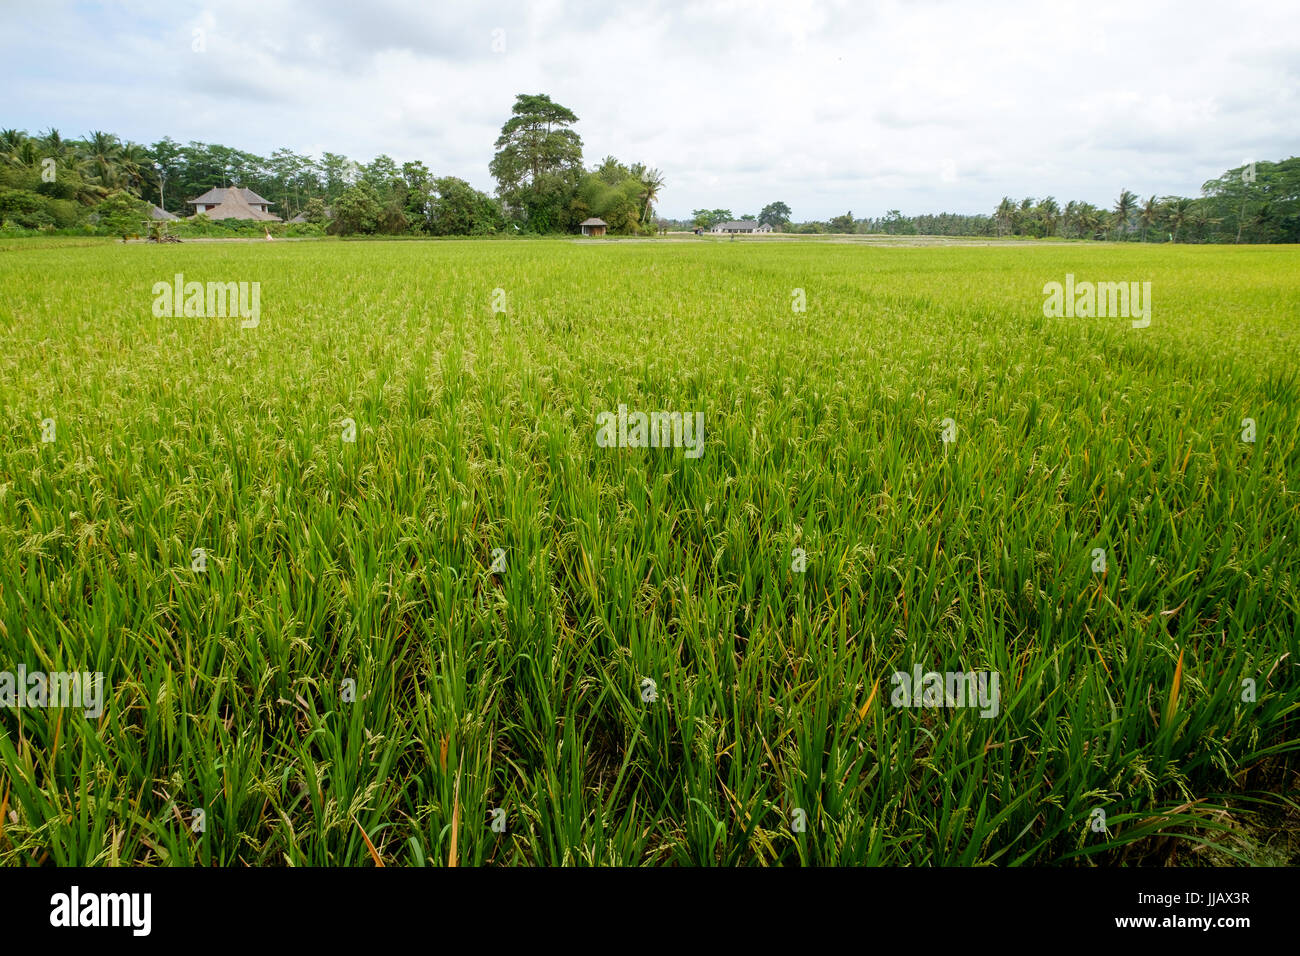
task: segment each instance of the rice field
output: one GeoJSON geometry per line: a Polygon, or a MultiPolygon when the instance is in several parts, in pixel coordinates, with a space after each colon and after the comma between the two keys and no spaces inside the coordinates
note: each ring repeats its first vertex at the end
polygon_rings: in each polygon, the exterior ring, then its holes
{"type": "Polygon", "coordinates": [[[255,242],[152,246],[29,241],[0,246],[0,671],[102,674],[99,706],[43,706],[0,696],[0,862],[9,865],[1184,865],[1300,862],[1300,594],[1300,362],[1300,257],[1295,248],[1059,244],[931,248],[820,242],[673,241],[255,242]],[[1150,282],[1150,318],[1044,315],[1045,283],[1150,282]],[[900,699],[899,675],[985,675],[980,707],[943,695],[900,699]],[[225,316],[210,314],[206,283],[233,284],[225,316]],[[257,290],[256,316],[235,311],[237,284],[257,290]],[[638,440],[638,411],[661,441],[638,440]],[[206,291],[188,315],[188,282],[206,291]]]}

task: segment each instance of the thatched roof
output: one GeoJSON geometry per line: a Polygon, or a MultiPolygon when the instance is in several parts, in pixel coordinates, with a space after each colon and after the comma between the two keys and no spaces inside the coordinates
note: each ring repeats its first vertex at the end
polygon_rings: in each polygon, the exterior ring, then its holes
{"type": "Polygon", "coordinates": [[[259,205],[268,206],[273,204],[250,189],[243,187],[213,187],[199,197],[186,201],[191,205],[197,204],[218,205],[226,202],[231,194],[237,194],[241,196],[243,201],[251,205],[259,205]]]}
{"type": "Polygon", "coordinates": [[[149,215],[152,220],[176,220],[180,218],[156,205],[151,205],[149,215]]]}
{"type": "Polygon", "coordinates": [[[591,217],[579,224],[581,226],[607,226],[608,224],[604,221],[596,217],[591,217]]]}
{"type": "Polygon", "coordinates": [[[212,219],[232,219],[281,222],[280,217],[252,206],[246,201],[240,190],[231,189],[227,191],[225,197],[221,203],[214,207],[206,210],[203,214],[212,219]]]}

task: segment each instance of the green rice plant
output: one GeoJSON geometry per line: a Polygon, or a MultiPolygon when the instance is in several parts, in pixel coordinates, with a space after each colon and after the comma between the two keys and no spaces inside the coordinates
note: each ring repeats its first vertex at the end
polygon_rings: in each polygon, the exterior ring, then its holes
{"type": "Polygon", "coordinates": [[[1297,254],[1293,248],[1112,245],[894,247],[804,242],[458,242],[127,245],[54,239],[0,246],[0,671],[102,673],[103,709],[0,705],[0,861],[10,865],[969,865],[1295,862],[1300,493],[1297,254]],[[1044,286],[1069,274],[1094,282],[1151,282],[1151,318],[1045,316],[1044,286]],[[703,415],[699,446],[601,447],[596,421],[619,409],[703,415]],[[997,674],[996,714],[973,707],[896,705],[896,672],[997,674]],[[259,316],[158,314],[154,286],[180,273],[186,282],[259,284],[259,316]]]}

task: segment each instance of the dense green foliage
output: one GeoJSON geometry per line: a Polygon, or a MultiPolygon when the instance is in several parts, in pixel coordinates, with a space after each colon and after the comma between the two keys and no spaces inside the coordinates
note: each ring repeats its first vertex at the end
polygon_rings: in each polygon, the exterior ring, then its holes
{"type": "Polygon", "coordinates": [[[809,242],[265,243],[147,246],[30,240],[0,246],[5,348],[0,366],[0,662],[105,673],[105,712],[0,708],[0,863],[351,864],[395,864],[1032,863],[1214,860],[1294,863],[1297,709],[1300,417],[1295,330],[1300,281],[1294,249],[1112,245],[920,249],[809,242]],[[1000,713],[891,707],[889,676],[912,667],[1000,672],[1000,713]],[[1065,276],[1152,282],[1153,320],[1044,319],[1042,286],[1065,276]],[[151,286],[178,273],[197,282],[261,282],[261,323],[246,329],[237,318],[154,317],[151,286]],[[595,417],[618,407],[704,413],[704,450],[596,447],[595,417]]]}
{"type": "Polygon", "coordinates": [[[571,110],[550,100],[547,95],[518,95],[511,116],[502,128],[490,170],[498,182],[498,191],[508,215],[532,233],[571,232],[583,221],[593,216],[604,220],[613,235],[657,232],[653,219],[653,203],[665,181],[661,172],[641,164],[625,165],[609,155],[590,173],[582,168],[582,141],[572,127],[579,119],[571,110]]]}
{"type": "Polygon", "coordinates": [[[639,163],[628,167],[609,157],[590,174],[582,168],[581,140],[570,127],[577,117],[545,96],[521,95],[503,129],[491,168],[499,183],[498,197],[487,196],[455,176],[436,177],[421,161],[397,162],[385,154],[364,165],[327,151],[319,161],[282,148],[266,158],[224,146],[192,142],[183,147],[166,137],[149,148],[97,131],[84,141],[67,141],[54,129],[34,138],[21,130],[0,130],[0,232],[89,230],[117,236],[127,231],[119,197],[107,210],[113,221],[100,222],[100,204],[119,194],[156,203],[182,217],[193,211],[185,202],[216,186],[238,184],[252,189],[272,203],[272,211],[286,220],[300,215],[338,235],[489,235],[504,231],[571,232],[589,215],[604,217],[615,234],[654,232],[653,203],[664,183],[664,175],[639,163]]]}
{"type": "Polygon", "coordinates": [[[772,226],[776,229],[781,230],[789,223],[792,213],[790,207],[784,202],[778,201],[769,204],[762,209],[758,217],[758,221],[772,226]]]}
{"type": "Polygon", "coordinates": [[[570,109],[554,102],[545,94],[519,94],[510,117],[503,125],[489,169],[498,183],[498,194],[508,210],[520,217],[535,232],[560,231],[566,223],[567,206],[581,174],[582,138],[571,128],[578,118],[570,109]]]}
{"type": "MultiPolygon", "coordinates": [[[[892,208],[883,217],[855,219],[851,211],[826,221],[790,222],[791,210],[783,203],[768,204],[757,218],[781,230],[801,234],[868,234],[970,237],[1012,237],[1213,243],[1300,243],[1300,158],[1276,162],[1260,162],[1236,168],[1203,184],[1200,198],[1170,196],[1141,198],[1125,188],[1110,211],[1083,201],[1069,201],[1063,208],[1054,197],[1024,198],[1018,203],[1005,196],[991,215],[969,215],[948,213],[907,216],[892,208]]],[[[689,221],[673,221],[676,228],[705,228],[736,217],[728,209],[696,210],[689,221]]]]}
{"type": "Polygon", "coordinates": [[[717,208],[712,210],[702,209],[694,210],[693,215],[692,225],[699,228],[707,229],[722,222],[734,220],[735,217],[730,209],[717,208]]]}
{"type": "Polygon", "coordinates": [[[437,236],[460,235],[490,235],[503,229],[505,224],[500,204],[492,198],[473,188],[465,181],[455,177],[442,177],[432,182],[431,199],[428,212],[427,232],[437,236]]]}
{"type": "Polygon", "coordinates": [[[87,225],[112,235],[114,228],[100,227],[96,206],[117,192],[158,202],[173,214],[189,214],[185,202],[216,185],[241,183],[268,199],[285,220],[312,209],[316,224],[325,225],[325,209],[344,211],[329,229],[337,234],[485,235],[508,230],[538,233],[571,232],[590,215],[606,220],[613,234],[646,234],[667,226],[707,229],[723,220],[755,218],[787,232],[1107,239],[1134,241],[1300,243],[1300,159],[1256,163],[1230,170],[1203,185],[1201,197],[1140,197],[1125,188],[1110,211],[1080,200],[1060,205],[1054,197],[1002,200],[991,216],[951,214],[905,216],[895,209],[878,218],[855,219],[851,211],[824,222],[791,223],[791,208],[783,202],[770,203],[758,214],[733,215],[730,209],[695,210],[690,221],[656,221],[653,206],[666,180],[662,172],[639,163],[625,165],[609,155],[593,170],[584,170],[576,114],[542,94],[520,94],[501,132],[490,168],[499,186],[492,198],[454,177],[436,177],[419,161],[398,164],[385,154],[364,165],[329,151],[318,160],[280,148],[268,158],[223,146],[192,142],[184,147],[167,138],[147,147],[96,131],[82,141],[66,140],[54,129],[36,137],[14,129],[0,130],[0,231],[73,230],[87,225]]]}

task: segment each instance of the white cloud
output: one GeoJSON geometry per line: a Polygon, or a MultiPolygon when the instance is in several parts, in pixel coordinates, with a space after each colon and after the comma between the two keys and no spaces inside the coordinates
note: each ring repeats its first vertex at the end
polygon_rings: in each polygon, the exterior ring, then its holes
{"type": "Polygon", "coordinates": [[[1129,0],[855,2],[704,0],[659,4],[610,0],[437,4],[379,0],[150,2],[119,0],[93,12],[73,3],[27,4],[9,9],[0,54],[19,82],[6,84],[1,125],[60,129],[68,136],[103,128],[140,141],[198,139],[266,154],[276,147],[341,152],[365,161],[382,152],[491,188],[487,167],[497,133],[518,92],[546,92],[578,113],[589,165],[608,153],[664,169],[663,212],[685,216],[694,207],[728,207],[740,215],[782,198],[801,219],[853,212],[989,211],[1003,194],[1075,198],[1108,204],[1122,187],[1146,194],[1195,194],[1201,183],[1249,155],[1273,160],[1297,153],[1295,117],[1300,112],[1300,7],[1290,0],[1250,0],[1227,7],[1207,0],[1129,0]],[[204,30],[205,53],[190,49],[195,28],[204,30]]]}

